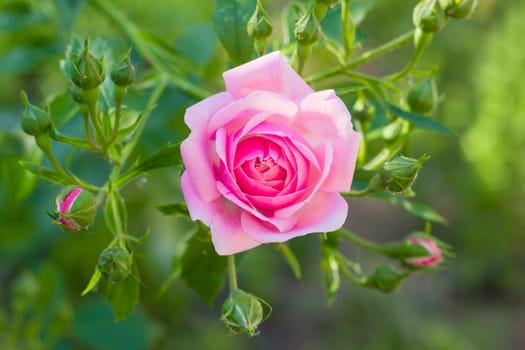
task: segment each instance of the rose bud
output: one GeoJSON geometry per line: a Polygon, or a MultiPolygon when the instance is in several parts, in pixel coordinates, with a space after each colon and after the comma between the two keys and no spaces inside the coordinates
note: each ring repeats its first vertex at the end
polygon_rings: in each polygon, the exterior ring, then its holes
{"type": "Polygon", "coordinates": [[[86,38],[83,49],[80,52],[71,54],[71,79],[75,85],[84,90],[90,90],[95,88],[102,84],[105,79],[104,59],[93,56],[89,50],[88,41],[86,38]]]}
{"type": "Polygon", "coordinates": [[[257,1],[257,3],[255,11],[250,18],[247,24],[247,31],[249,36],[255,40],[255,44],[257,51],[260,55],[264,54],[266,47],[267,43],[267,39],[271,34],[273,30],[271,23],[266,15],[264,10],[260,1],[257,1]]]}
{"type": "Polygon", "coordinates": [[[412,112],[424,114],[428,113],[433,111],[437,105],[439,99],[438,94],[437,87],[435,81],[432,77],[429,77],[424,79],[412,87],[409,91],[407,95],[407,102],[412,112]]]}
{"type": "Polygon", "coordinates": [[[119,246],[112,246],[103,250],[99,257],[97,265],[98,270],[102,273],[103,277],[112,282],[117,282],[125,279],[130,275],[132,266],[132,256],[127,249],[119,246]]]}
{"type": "Polygon", "coordinates": [[[413,14],[413,22],[415,26],[419,28],[423,31],[429,33],[440,31],[445,23],[445,19],[444,12],[437,0],[425,0],[418,3],[414,9],[413,14]]]}
{"type": "Polygon", "coordinates": [[[468,18],[472,15],[476,8],[479,0],[439,0],[441,5],[445,12],[446,16],[456,19],[464,19],[468,18]]]}
{"type": "Polygon", "coordinates": [[[363,285],[364,286],[377,289],[383,292],[389,292],[393,291],[397,289],[404,278],[408,276],[409,273],[405,272],[404,273],[399,271],[390,265],[382,265],[376,269],[373,273],[365,278],[363,285]]]}
{"type": "Polygon", "coordinates": [[[263,307],[259,298],[252,294],[243,291],[239,289],[233,289],[228,297],[222,305],[222,320],[230,330],[233,333],[239,333],[243,332],[251,336],[255,335],[257,327],[264,321],[263,307]]]}
{"type": "Polygon", "coordinates": [[[379,184],[386,190],[395,194],[400,194],[409,190],[410,190],[424,162],[429,159],[429,156],[424,155],[417,159],[414,159],[402,156],[394,158],[384,164],[377,175],[379,179],[379,184]]]}
{"type": "Polygon", "coordinates": [[[20,95],[24,108],[22,115],[21,127],[26,134],[34,136],[38,136],[43,134],[47,132],[51,126],[52,122],[50,116],[48,112],[33,105],[29,102],[27,94],[23,91],[21,91],[20,95]]]}
{"type": "Polygon", "coordinates": [[[418,269],[428,267],[433,267],[439,264],[443,259],[442,255],[443,255],[442,251],[438,245],[436,241],[431,238],[424,238],[419,236],[415,236],[408,239],[409,243],[415,246],[423,248],[426,250],[426,254],[422,254],[421,256],[417,257],[413,257],[404,259],[403,262],[406,266],[418,269]]]}
{"type": "Polygon", "coordinates": [[[94,221],[96,210],[96,202],[93,194],[77,186],[71,185],[64,188],[56,197],[56,211],[53,216],[54,222],[60,225],[64,229],[70,231],[78,231],[88,228],[86,227],[94,221]]]}
{"type": "Polygon", "coordinates": [[[112,70],[110,75],[111,79],[115,85],[123,87],[128,86],[132,84],[135,78],[135,68],[131,62],[130,57],[131,51],[128,52],[125,58],[119,63],[114,66],[112,70]]]}

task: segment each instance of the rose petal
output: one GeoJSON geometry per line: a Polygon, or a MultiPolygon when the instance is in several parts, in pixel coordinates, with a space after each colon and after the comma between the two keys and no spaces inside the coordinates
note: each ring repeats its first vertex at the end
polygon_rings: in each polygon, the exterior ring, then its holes
{"type": "Polygon", "coordinates": [[[182,142],[180,148],[181,155],[187,172],[194,182],[198,184],[196,190],[201,198],[208,202],[217,199],[220,195],[215,185],[215,180],[213,166],[213,162],[210,156],[209,143],[210,141],[203,136],[192,132],[189,137],[182,142]]]}
{"type": "Polygon", "coordinates": [[[187,108],[184,117],[184,121],[193,132],[201,132],[207,129],[208,122],[215,112],[231,103],[233,99],[230,93],[226,92],[222,92],[211,96],[187,108]]]}
{"type": "Polygon", "coordinates": [[[234,101],[216,112],[209,120],[207,127],[208,133],[211,135],[220,128],[228,126],[228,130],[239,131],[256,116],[260,112],[271,112],[267,115],[275,114],[283,118],[290,118],[294,116],[298,108],[294,102],[284,96],[270,92],[262,91],[257,91],[239,100],[234,101]]]}
{"type": "Polygon", "coordinates": [[[329,192],[335,192],[348,191],[350,188],[355,167],[359,146],[361,139],[361,135],[352,129],[351,118],[349,112],[344,104],[335,94],[334,90],[326,90],[309,95],[301,102],[300,109],[294,121],[293,127],[299,134],[304,135],[308,142],[314,146],[329,139],[333,147],[334,151],[332,167],[329,175],[322,189],[329,192]]]}
{"type": "Polygon", "coordinates": [[[277,242],[282,242],[295,237],[317,232],[329,232],[334,231],[342,227],[346,219],[348,209],[348,205],[342,196],[336,193],[318,193],[295,214],[297,221],[293,228],[286,231],[280,232],[267,225],[248,213],[243,211],[241,218],[241,224],[246,233],[256,240],[264,243],[277,242]]]}
{"type": "Polygon", "coordinates": [[[287,61],[286,57],[279,52],[274,52],[232,69],[224,73],[223,76],[227,90],[237,99],[244,97],[255,91],[269,91],[284,95],[293,100],[299,100],[313,92],[313,91],[295,71],[290,66],[287,61]]]}
{"type": "Polygon", "coordinates": [[[193,185],[187,172],[184,172],[181,177],[181,185],[191,218],[194,220],[199,220],[210,227],[214,246],[218,254],[223,255],[233,254],[253,248],[261,244],[246,234],[242,229],[240,221],[241,210],[232,205],[222,198],[220,198],[212,202],[204,202],[197,193],[193,185]]]}

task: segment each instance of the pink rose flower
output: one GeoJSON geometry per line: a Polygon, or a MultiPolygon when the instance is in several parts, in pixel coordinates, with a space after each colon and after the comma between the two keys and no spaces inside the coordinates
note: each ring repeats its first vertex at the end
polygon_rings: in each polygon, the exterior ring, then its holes
{"type": "Polygon", "coordinates": [[[250,249],[263,243],[282,242],[308,233],[334,231],[344,224],[348,209],[347,201],[338,193],[350,190],[361,135],[352,129],[351,118],[346,107],[333,90],[314,92],[288,64],[286,58],[277,51],[223,73],[227,90],[210,97],[188,108],[185,114],[185,122],[191,130],[190,136],[181,143],[181,154],[186,169],[181,178],[181,186],[192,219],[201,221],[210,227],[214,246],[218,254],[227,255],[250,249]]]}
{"type": "Polygon", "coordinates": [[[420,245],[428,250],[428,256],[412,258],[405,259],[405,263],[412,266],[417,267],[426,267],[436,265],[442,261],[442,252],[435,241],[428,239],[417,237],[413,237],[409,239],[411,243],[420,245]]]}

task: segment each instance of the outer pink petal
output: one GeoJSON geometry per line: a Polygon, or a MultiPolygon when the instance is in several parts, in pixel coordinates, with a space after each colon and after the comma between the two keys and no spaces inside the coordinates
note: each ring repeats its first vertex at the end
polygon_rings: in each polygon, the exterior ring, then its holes
{"type": "Polygon", "coordinates": [[[206,201],[210,201],[219,197],[220,195],[215,186],[215,180],[213,170],[213,162],[210,156],[210,140],[207,134],[207,126],[211,118],[218,110],[231,103],[232,97],[229,93],[223,92],[212,96],[192,106],[186,110],[185,117],[185,122],[192,130],[189,136],[181,144],[181,153],[184,164],[189,175],[194,183],[197,184],[196,190],[201,198],[206,201]]]}
{"type": "Polygon", "coordinates": [[[315,147],[318,143],[323,142],[328,140],[332,145],[334,150],[333,161],[329,175],[322,188],[325,191],[332,192],[348,191],[350,188],[357,158],[361,135],[352,129],[350,113],[344,104],[335,94],[334,90],[327,90],[314,93],[308,96],[301,102],[300,109],[295,120],[293,127],[309,141],[311,145],[315,147]]]}
{"type": "Polygon", "coordinates": [[[181,185],[191,218],[194,220],[199,220],[211,228],[212,241],[218,254],[223,255],[229,255],[253,248],[261,244],[246,234],[243,230],[240,222],[241,210],[227,202],[225,199],[221,198],[211,202],[206,202],[201,199],[197,193],[186,171],[181,176],[181,185]]]}
{"type": "Polygon", "coordinates": [[[185,122],[192,131],[200,132],[207,129],[207,126],[213,114],[233,101],[231,94],[227,92],[222,92],[211,96],[187,108],[184,117],[185,122]]]}
{"type": "Polygon", "coordinates": [[[246,96],[254,91],[269,91],[284,95],[293,100],[299,100],[313,92],[313,91],[290,66],[285,56],[278,51],[266,55],[230,70],[223,74],[227,90],[236,98],[240,98],[246,96]]]}
{"type": "Polygon", "coordinates": [[[336,193],[319,193],[297,213],[297,221],[294,227],[289,230],[284,232],[280,232],[268,225],[263,223],[259,220],[248,213],[244,212],[241,217],[241,221],[243,228],[250,236],[256,240],[264,243],[277,242],[283,242],[295,237],[317,232],[330,232],[341,228],[345,222],[348,210],[348,205],[342,196],[336,193]]]}

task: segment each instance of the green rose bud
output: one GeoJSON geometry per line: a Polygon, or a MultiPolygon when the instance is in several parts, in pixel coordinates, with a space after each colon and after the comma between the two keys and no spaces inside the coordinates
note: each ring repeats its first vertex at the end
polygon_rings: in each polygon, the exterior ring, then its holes
{"type": "Polygon", "coordinates": [[[126,57],[119,63],[114,66],[112,70],[110,75],[111,79],[115,85],[123,87],[127,86],[132,84],[135,78],[135,68],[131,62],[130,57],[131,52],[129,50],[126,57]]]}
{"type": "Polygon", "coordinates": [[[112,282],[117,282],[125,279],[130,275],[132,266],[132,255],[128,251],[128,250],[119,246],[112,246],[103,250],[99,257],[97,268],[102,273],[103,277],[112,282]]]}
{"type": "Polygon", "coordinates": [[[59,224],[62,228],[68,231],[79,231],[87,228],[94,220],[96,212],[96,201],[92,193],[77,186],[69,185],[62,189],[55,199],[56,209],[54,214],[52,214],[55,223],[59,224]]]}
{"type": "Polygon", "coordinates": [[[439,1],[447,16],[456,19],[464,19],[468,18],[472,15],[476,8],[478,4],[478,0],[439,0],[439,1]]]}
{"type": "Polygon", "coordinates": [[[441,30],[445,23],[445,19],[444,12],[441,6],[437,0],[425,0],[418,3],[414,9],[413,14],[413,22],[415,26],[428,33],[432,33],[441,30]]]}
{"type": "Polygon", "coordinates": [[[417,159],[414,159],[402,156],[393,159],[385,163],[376,176],[373,176],[379,181],[381,186],[386,190],[395,194],[400,194],[410,189],[414,182],[424,162],[429,159],[429,156],[424,155],[417,159]]]}
{"type": "Polygon", "coordinates": [[[384,128],[382,132],[382,136],[384,140],[390,143],[395,141],[401,136],[405,135],[409,132],[410,124],[406,121],[400,118],[398,118],[386,126],[384,128]]]}
{"type": "Polygon", "coordinates": [[[242,332],[252,336],[257,334],[257,328],[268,316],[264,315],[261,299],[252,294],[243,291],[239,289],[233,289],[228,297],[222,305],[222,320],[230,330],[233,333],[240,333],[242,332]]]}
{"type": "Polygon", "coordinates": [[[391,292],[397,289],[401,283],[403,279],[407,277],[409,273],[405,272],[404,273],[399,271],[392,266],[388,265],[382,265],[375,270],[372,274],[366,277],[363,283],[364,286],[377,289],[383,292],[391,292]]]}
{"type": "Polygon", "coordinates": [[[34,136],[38,136],[43,134],[47,132],[50,128],[52,123],[50,116],[48,112],[33,105],[29,102],[27,94],[21,90],[20,97],[24,106],[24,109],[22,113],[21,127],[26,134],[34,136]]]}
{"type": "Polygon", "coordinates": [[[71,79],[75,85],[84,90],[90,90],[95,88],[102,84],[105,79],[105,74],[104,61],[103,57],[97,58],[90,53],[88,45],[88,40],[86,39],[82,50],[77,53],[72,53],[70,58],[71,64],[71,79]]]}
{"type": "Polygon", "coordinates": [[[305,45],[313,44],[318,40],[319,32],[319,27],[317,19],[313,16],[311,12],[308,12],[297,21],[294,33],[295,38],[298,43],[305,45]]]}
{"type": "Polygon", "coordinates": [[[247,24],[247,31],[248,35],[254,39],[255,43],[256,49],[259,55],[263,55],[267,45],[267,41],[273,30],[272,26],[264,10],[260,1],[257,1],[257,5],[255,10],[249,20],[247,24]]]}
{"type": "Polygon", "coordinates": [[[412,87],[409,91],[407,95],[407,102],[412,112],[424,114],[432,112],[436,107],[439,99],[438,94],[437,87],[435,81],[432,77],[424,79],[412,87]]]}

